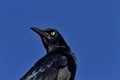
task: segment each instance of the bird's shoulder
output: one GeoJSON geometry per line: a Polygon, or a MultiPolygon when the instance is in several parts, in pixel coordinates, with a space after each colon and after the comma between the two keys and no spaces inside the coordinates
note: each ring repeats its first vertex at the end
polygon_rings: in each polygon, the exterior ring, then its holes
{"type": "Polygon", "coordinates": [[[49,78],[49,80],[54,80],[56,78],[58,70],[61,68],[66,66],[67,64],[67,60],[66,56],[63,55],[58,53],[54,53],[50,54],[47,54],[42,58],[36,62],[32,68],[19,80],[32,80],[30,79],[34,80],[32,79],[42,78],[40,79],[45,78],[49,78]]]}
{"type": "Polygon", "coordinates": [[[48,54],[43,57],[42,59],[38,60],[38,61],[35,65],[40,67],[41,66],[48,68],[52,66],[56,68],[62,67],[66,65],[67,64],[67,60],[66,56],[58,53],[51,53],[53,54],[48,54]],[[60,65],[57,65],[58,64],[60,65]]]}

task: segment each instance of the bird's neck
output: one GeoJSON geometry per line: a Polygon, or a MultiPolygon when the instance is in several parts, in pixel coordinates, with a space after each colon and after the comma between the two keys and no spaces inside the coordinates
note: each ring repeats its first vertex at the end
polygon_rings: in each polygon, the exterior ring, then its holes
{"type": "Polygon", "coordinates": [[[56,46],[49,46],[47,51],[49,52],[47,53],[56,52],[61,52],[66,51],[70,51],[70,48],[67,46],[68,47],[64,46],[58,46],[54,45],[56,46]]]}

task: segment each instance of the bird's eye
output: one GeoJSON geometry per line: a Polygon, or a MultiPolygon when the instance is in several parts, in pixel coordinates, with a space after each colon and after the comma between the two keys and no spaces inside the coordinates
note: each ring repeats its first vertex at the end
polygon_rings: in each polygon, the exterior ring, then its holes
{"type": "Polygon", "coordinates": [[[50,34],[53,36],[56,34],[55,30],[54,32],[53,30],[50,34]]]}

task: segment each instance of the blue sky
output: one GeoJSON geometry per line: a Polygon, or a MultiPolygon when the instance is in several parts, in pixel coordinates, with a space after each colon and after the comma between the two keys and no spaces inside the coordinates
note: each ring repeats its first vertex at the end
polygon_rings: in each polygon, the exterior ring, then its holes
{"type": "Polygon", "coordinates": [[[0,0],[0,55],[0,67],[1,75],[0,80],[17,80],[22,76],[26,73],[25,72],[29,70],[36,61],[40,58],[45,55],[45,50],[39,37],[39,36],[29,29],[31,26],[35,26],[42,29],[45,29],[49,27],[58,29],[62,34],[66,41],[72,49],[72,50],[77,58],[78,70],[77,68],[76,80],[120,80],[120,7],[119,0],[0,0]]]}

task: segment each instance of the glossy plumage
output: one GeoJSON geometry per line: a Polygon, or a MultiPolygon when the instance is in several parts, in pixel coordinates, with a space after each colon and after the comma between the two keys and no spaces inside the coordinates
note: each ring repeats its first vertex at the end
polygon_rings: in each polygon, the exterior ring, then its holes
{"type": "Polygon", "coordinates": [[[72,53],[70,48],[66,43],[59,32],[57,30],[49,28],[50,29],[43,30],[36,28],[32,27],[31,29],[35,31],[38,35],[39,34],[42,40],[43,44],[46,49],[47,53],[44,57],[37,61],[33,67],[19,80],[74,80],[76,71],[76,61],[74,56],[73,53],[72,53]]]}

